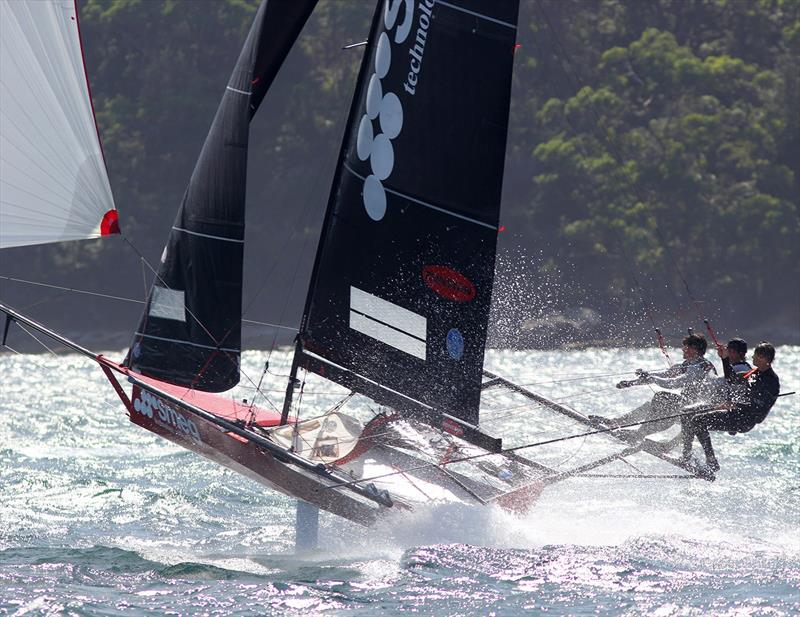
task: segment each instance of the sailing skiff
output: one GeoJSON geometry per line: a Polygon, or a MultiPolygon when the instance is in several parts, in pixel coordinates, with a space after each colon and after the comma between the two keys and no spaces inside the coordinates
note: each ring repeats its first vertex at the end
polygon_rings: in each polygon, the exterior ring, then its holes
{"type": "MultiPolygon", "coordinates": [[[[240,375],[244,211],[249,124],[317,0],[262,0],[206,139],[174,223],[130,350],[121,364],[94,353],[5,305],[4,346],[12,323],[33,328],[97,362],[120,397],[133,423],[288,495],[353,521],[368,525],[385,514],[443,502],[501,506],[521,513],[529,509],[545,486],[604,465],[626,464],[644,478],[648,473],[628,461],[642,454],[690,476],[697,474],[647,440],[637,442],[594,423],[584,415],[483,369],[493,279],[519,2],[510,0],[380,0],[374,13],[334,177],[282,408],[264,409],[220,394],[237,385],[240,375]],[[605,446],[569,469],[536,461],[523,446],[509,447],[484,429],[482,399],[487,391],[500,391],[604,439],[605,446]],[[337,406],[300,415],[296,397],[309,374],[342,385],[352,393],[337,406]],[[368,417],[347,410],[351,395],[374,402],[368,417]],[[133,384],[130,396],[119,377],[133,384]]],[[[2,3],[3,89],[2,247],[78,239],[119,232],[84,72],[74,3],[55,1],[2,3]],[[52,146],[73,163],[55,183],[53,159],[16,146],[37,141],[34,117],[49,117],[63,125],[64,142],[52,146]],[[68,89],[40,99],[41,115],[24,113],[37,88],[25,66],[49,66],[70,76],[68,89]]]]}

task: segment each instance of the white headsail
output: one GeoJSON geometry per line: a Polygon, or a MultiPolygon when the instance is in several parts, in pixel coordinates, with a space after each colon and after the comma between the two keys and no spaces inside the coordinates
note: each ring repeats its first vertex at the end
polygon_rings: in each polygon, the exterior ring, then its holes
{"type": "Polygon", "coordinates": [[[97,237],[118,232],[117,217],[95,121],[81,47],[76,6],[73,0],[0,0],[0,248],[97,237]]]}

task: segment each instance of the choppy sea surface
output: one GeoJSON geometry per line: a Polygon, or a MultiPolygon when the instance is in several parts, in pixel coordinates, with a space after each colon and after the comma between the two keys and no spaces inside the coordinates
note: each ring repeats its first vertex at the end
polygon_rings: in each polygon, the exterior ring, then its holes
{"type": "MultiPolygon", "coordinates": [[[[318,551],[303,555],[294,554],[294,501],[133,426],[97,367],[77,355],[4,355],[0,355],[0,615],[416,615],[800,615],[800,395],[782,397],[765,423],[746,436],[713,435],[722,470],[715,481],[574,478],[548,488],[529,514],[521,519],[496,508],[430,506],[366,529],[323,513],[318,551]]],[[[588,350],[564,352],[488,352],[486,366],[585,412],[615,415],[644,401],[652,393],[641,389],[617,390],[612,384],[637,367],[657,367],[662,363],[654,350],[588,350]]],[[[800,387],[800,347],[781,347],[775,365],[785,392],[800,387]]],[[[276,351],[262,387],[274,403],[280,401],[289,354],[276,351]]],[[[540,438],[535,410],[519,410],[515,443],[540,438]]],[[[254,381],[260,380],[266,354],[245,353],[243,365],[254,381]]],[[[576,440],[563,443],[565,455],[582,445],[576,440]]],[[[341,394],[319,392],[320,400],[341,394]]]]}

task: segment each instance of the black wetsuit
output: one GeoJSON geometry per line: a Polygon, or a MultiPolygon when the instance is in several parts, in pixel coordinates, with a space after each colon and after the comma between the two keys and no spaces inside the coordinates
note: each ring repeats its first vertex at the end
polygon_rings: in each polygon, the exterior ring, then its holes
{"type": "Polygon", "coordinates": [[[749,377],[747,399],[741,402],[733,402],[730,410],[682,418],[684,442],[684,455],[688,456],[691,451],[692,440],[696,435],[702,446],[707,458],[714,458],[709,431],[726,431],[733,434],[747,432],[765,419],[777,399],[780,389],[779,378],[770,367],[765,371],[756,371],[749,377]]]}

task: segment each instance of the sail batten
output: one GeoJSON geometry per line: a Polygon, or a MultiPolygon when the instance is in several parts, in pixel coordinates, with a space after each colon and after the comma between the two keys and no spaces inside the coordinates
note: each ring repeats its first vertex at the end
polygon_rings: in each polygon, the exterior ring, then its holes
{"type": "MultiPolygon", "coordinates": [[[[462,220],[494,230],[498,230],[498,225],[466,216],[454,211],[448,210],[447,208],[424,201],[394,189],[387,185],[384,185],[384,192],[394,195],[404,200],[432,210],[446,214],[462,220]]],[[[362,181],[366,181],[366,177],[353,170],[346,162],[342,166],[354,176],[362,181]]]]}
{"type": "Polygon", "coordinates": [[[113,197],[107,174],[82,53],[77,11],[74,3],[63,0],[18,0],[0,3],[0,98],[3,102],[0,112],[0,248],[94,238],[119,232],[113,197]]]}
{"type": "Polygon", "coordinates": [[[462,421],[477,425],[483,360],[494,270],[518,1],[469,0],[446,2],[435,0],[387,0],[379,4],[372,23],[334,179],[299,337],[297,365],[354,388],[384,404],[404,406],[409,413],[446,413],[462,421]],[[370,296],[375,314],[356,310],[353,289],[370,296]]]}
{"type": "Polygon", "coordinates": [[[281,65],[315,5],[317,0],[262,0],[207,136],[170,233],[157,275],[126,362],[138,373],[173,384],[211,392],[227,390],[238,383],[241,339],[242,283],[245,229],[245,205],[249,123],[281,65]]]}

